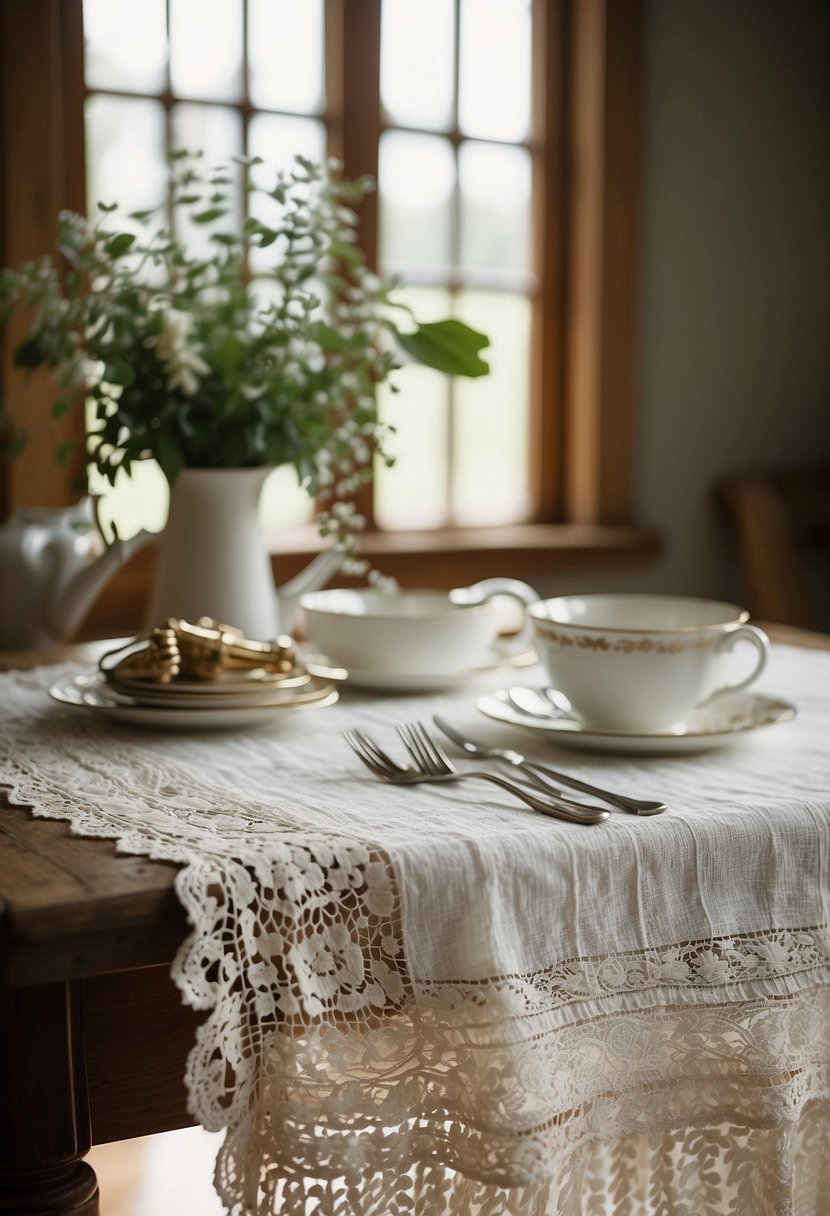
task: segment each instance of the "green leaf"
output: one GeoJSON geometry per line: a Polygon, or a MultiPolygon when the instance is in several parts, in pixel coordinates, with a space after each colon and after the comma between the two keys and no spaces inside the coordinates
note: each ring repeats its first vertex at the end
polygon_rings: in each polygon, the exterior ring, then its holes
{"type": "Polygon", "coordinates": [[[153,448],[153,453],[169,484],[173,486],[184,464],[182,454],[178,446],[162,431],[157,435],[153,448]]]}
{"type": "Polygon", "coordinates": [[[134,381],[134,371],[127,361],[117,357],[113,357],[107,360],[102,379],[111,384],[117,384],[126,387],[131,385],[134,381]]]}
{"type": "Polygon", "coordinates": [[[109,239],[105,245],[105,250],[111,257],[118,257],[125,253],[133,244],[136,238],[134,234],[130,233],[119,233],[109,239]]]}
{"type": "Polygon", "coordinates": [[[213,354],[213,363],[220,375],[227,376],[238,367],[244,353],[243,346],[233,334],[228,334],[219,344],[213,354]]]}
{"type": "Polygon", "coordinates": [[[117,203],[106,204],[100,201],[96,204],[99,210],[105,213],[112,213],[117,209],[118,205],[117,203]]]}
{"type": "Polygon", "coordinates": [[[348,340],[339,332],[324,322],[320,322],[315,328],[314,335],[323,350],[339,352],[345,351],[349,345],[348,340]]]}
{"type": "Polygon", "coordinates": [[[488,374],[489,366],[479,355],[479,351],[489,346],[489,338],[456,319],[448,319],[443,321],[419,325],[417,331],[405,334],[390,326],[396,341],[408,354],[418,362],[450,375],[476,377],[488,374]]]}
{"type": "Polygon", "coordinates": [[[54,401],[51,408],[51,414],[54,419],[58,419],[68,412],[74,403],[73,397],[61,397],[54,401]]]}
{"type": "Polygon", "coordinates": [[[37,368],[46,360],[41,347],[39,335],[33,335],[22,342],[15,348],[13,362],[16,367],[31,369],[37,368]]]}
{"type": "Polygon", "coordinates": [[[259,238],[258,244],[260,248],[265,248],[271,245],[276,241],[278,234],[274,229],[266,228],[264,225],[259,227],[257,234],[259,238]]]}
{"type": "Polygon", "coordinates": [[[72,453],[76,446],[78,440],[70,439],[57,444],[55,450],[55,457],[57,462],[60,467],[66,466],[72,453]]]}
{"type": "Polygon", "coordinates": [[[364,259],[362,252],[355,246],[334,237],[331,242],[329,247],[330,253],[333,258],[343,260],[355,265],[361,264],[364,259]]]}
{"type": "Polygon", "coordinates": [[[207,224],[227,215],[228,213],[227,208],[221,207],[213,207],[194,214],[190,217],[195,223],[202,224],[207,224]]]}

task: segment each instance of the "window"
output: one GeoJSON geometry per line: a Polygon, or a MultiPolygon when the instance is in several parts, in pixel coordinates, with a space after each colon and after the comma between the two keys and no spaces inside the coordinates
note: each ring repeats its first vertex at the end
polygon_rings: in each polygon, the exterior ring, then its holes
{"type": "MultiPolygon", "coordinates": [[[[451,310],[492,336],[492,377],[449,385],[433,372],[407,367],[392,406],[399,432],[397,469],[376,477],[374,517],[382,535],[367,540],[367,551],[404,553],[393,573],[407,570],[426,546],[436,580],[443,578],[439,551],[456,579],[459,551],[474,574],[476,552],[489,550],[503,572],[530,573],[533,561],[550,569],[559,551],[581,555],[596,547],[608,558],[649,548],[644,534],[612,528],[630,523],[629,506],[639,70],[641,7],[601,0],[274,0],[33,0],[3,9],[5,172],[13,183],[3,219],[2,262],[14,264],[52,245],[54,217],[61,205],[84,209],[84,144],[88,197],[121,198],[133,207],[155,203],[163,189],[164,145],[204,146],[211,161],[244,152],[284,162],[296,151],[338,154],[349,177],[368,171],[378,177],[378,194],[363,205],[360,241],[384,270],[401,272],[421,316],[451,310]]],[[[47,502],[67,492],[51,463],[51,444],[34,444],[5,476],[6,500],[47,502]]],[[[300,520],[308,505],[282,485],[273,511],[278,518],[300,520]]],[[[21,410],[32,413],[48,386],[16,389],[21,410]]]]}

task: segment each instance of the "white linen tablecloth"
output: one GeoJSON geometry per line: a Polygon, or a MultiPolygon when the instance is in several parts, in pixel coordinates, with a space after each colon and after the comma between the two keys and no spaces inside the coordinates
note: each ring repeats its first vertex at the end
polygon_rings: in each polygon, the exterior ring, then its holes
{"type": "Polygon", "coordinates": [[[796,702],[796,721],[749,733],[733,746],[696,755],[615,757],[565,751],[541,735],[484,719],[475,709],[476,694],[518,678],[501,672],[444,695],[370,697],[347,690],[336,707],[287,715],[260,730],[196,735],[138,731],[51,703],[45,689],[65,668],[6,674],[0,714],[0,780],[37,815],[69,819],[77,833],[115,838],[122,849],[180,863],[176,889],[194,927],[172,969],[187,1004],[210,1011],[190,1057],[187,1079],[192,1112],[206,1128],[229,1129],[217,1165],[217,1188],[233,1216],[588,1216],[658,1215],[817,1216],[830,1202],[830,655],[777,645],[759,689],[796,702]],[[665,799],[671,809],[654,819],[614,813],[608,823],[588,829],[538,816],[488,784],[396,788],[375,781],[348,750],[340,731],[358,724],[395,748],[394,725],[438,712],[477,738],[520,747],[524,754],[632,794],[665,799]]]}

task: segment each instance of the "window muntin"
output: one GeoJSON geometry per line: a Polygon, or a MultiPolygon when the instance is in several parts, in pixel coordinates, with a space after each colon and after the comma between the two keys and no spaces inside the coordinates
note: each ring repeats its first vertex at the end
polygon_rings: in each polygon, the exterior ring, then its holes
{"type": "Polygon", "coordinates": [[[533,510],[529,486],[530,339],[535,287],[532,219],[531,86],[531,0],[433,0],[423,9],[404,0],[383,0],[380,80],[383,129],[379,153],[379,258],[383,271],[400,275],[412,288],[409,299],[420,299],[415,288],[431,291],[430,301],[490,335],[491,376],[471,383],[455,380],[436,390],[425,377],[405,382],[397,399],[384,403],[384,412],[399,425],[396,466],[376,468],[375,519],[385,529],[512,523],[530,518],[533,510]],[[429,19],[445,30],[440,51],[429,58],[429,19]]]}
{"type": "MultiPolygon", "coordinates": [[[[398,375],[399,394],[386,393],[382,409],[397,428],[395,469],[376,468],[374,521],[388,530],[520,521],[533,515],[529,483],[529,357],[535,281],[532,271],[531,2],[523,0],[381,0],[380,115],[365,116],[379,133],[378,261],[384,271],[401,275],[420,319],[455,314],[491,335],[491,376],[474,382],[450,382],[433,372],[410,366],[398,375]]],[[[174,0],[151,0],[130,67],[112,31],[113,15],[108,0],[84,0],[87,99],[86,110],[88,200],[91,215],[97,200],[120,200],[124,211],[163,205],[166,146],[202,148],[210,165],[245,153],[285,167],[298,152],[317,160],[324,156],[332,121],[326,84],[325,10],[320,0],[208,0],[174,0]]],[[[275,473],[264,496],[267,526],[277,528],[309,521],[313,510],[290,469],[275,473]]],[[[116,514],[123,534],[140,525],[158,527],[166,508],[166,487],[140,494],[119,485],[105,511],[116,514]],[[122,503],[132,501],[132,521],[122,503]]],[[[160,479],[148,471],[142,478],[155,487],[160,479]]],[[[197,229],[187,239],[204,239],[197,229]]]]}

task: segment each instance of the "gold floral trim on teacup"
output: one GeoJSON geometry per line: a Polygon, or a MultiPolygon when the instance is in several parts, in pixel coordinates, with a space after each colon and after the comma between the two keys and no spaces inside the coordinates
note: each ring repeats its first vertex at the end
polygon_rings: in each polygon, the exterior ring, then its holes
{"type": "Polygon", "coordinates": [[[716,640],[713,636],[690,636],[668,640],[662,640],[649,637],[634,637],[610,638],[606,635],[573,634],[549,628],[545,622],[537,621],[537,625],[545,640],[565,648],[574,648],[599,652],[634,654],[652,653],[657,654],[675,654],[710,648],[716,640]]]}

